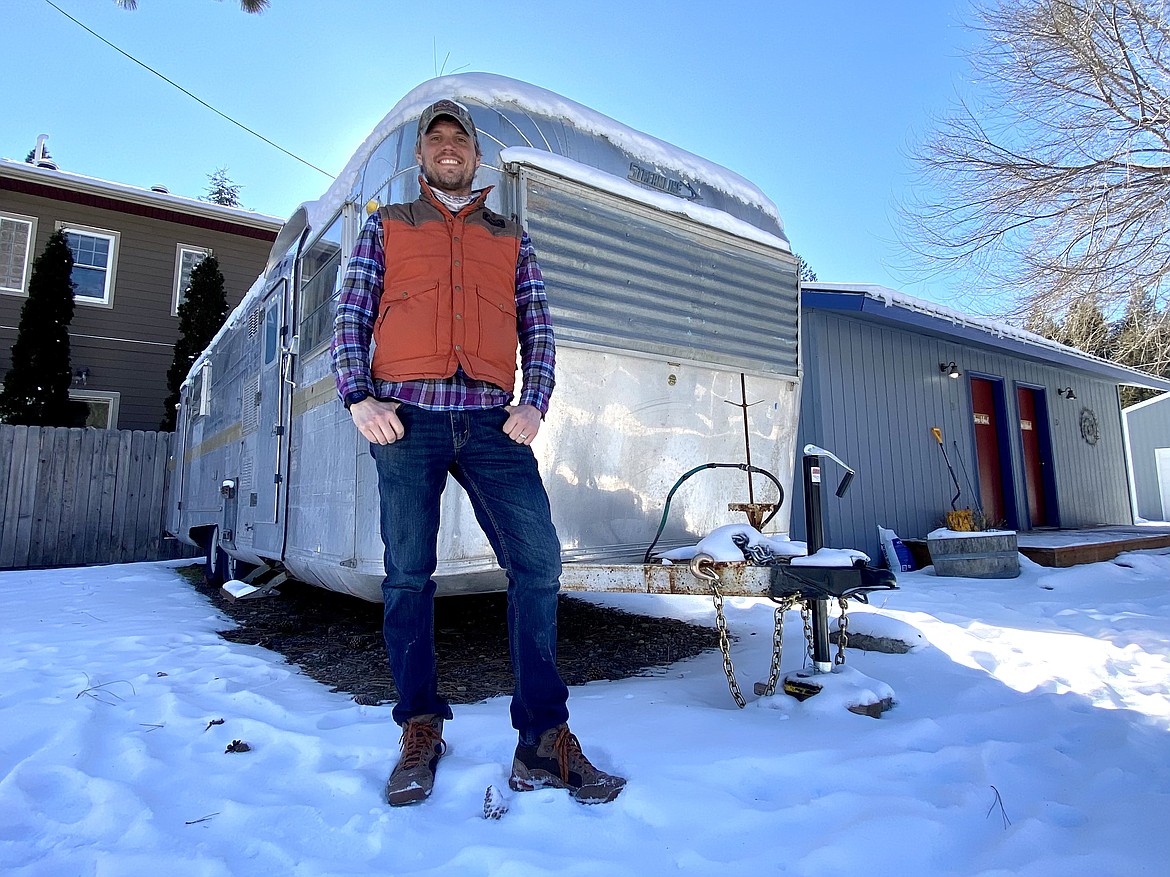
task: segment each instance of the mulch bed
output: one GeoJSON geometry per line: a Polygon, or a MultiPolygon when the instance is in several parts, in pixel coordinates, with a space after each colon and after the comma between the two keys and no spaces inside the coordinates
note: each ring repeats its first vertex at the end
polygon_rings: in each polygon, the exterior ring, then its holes
{"type": "MultiPolygon", "coordinates": [[[[238,625],[219,634],[229,641],[262,646],[279,653],[308,675],[338,691],[350,693],[359,704],[393,703],[397,697],[389,672],[382,639],[382,605],[296,582],[281,584],[279,596],[233,602],[205,582],[201,565],[179,570],[219,609],[238,625]]],[[[666,665],[719,647],[716,630],[676,620],[648,617],[599,606],[561,594],[558,612],[558,666],[567,685],[663,673],[666,665]]],[[[512,692],[513,682],[508,653],[504,593],[438,598],[435,621],[441,692],[451,703],[471,703],[512,692]]]]}

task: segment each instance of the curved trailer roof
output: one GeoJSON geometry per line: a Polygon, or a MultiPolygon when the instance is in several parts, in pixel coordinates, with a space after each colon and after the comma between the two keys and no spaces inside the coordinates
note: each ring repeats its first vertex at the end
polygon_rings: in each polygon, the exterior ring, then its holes
{"type": "MultiPolygon", "coordinates": [[[[243,318],[264,290],[265,277],[307,230],[310,237],[324,228],[346,203],[363,204],[393,176],[416,166],[413,147],[417,120],[425,108],[440,98],[454,98],[468,107],[479,131],[483,166],[476,182],[482,186],[481,177],[500,176],[505,165],[515,163],[535,165],[626,198],[638,198],[659,210],[672,210],[701,223],[792,253],[777,207],[757,186],[733,171],[628,126],[580,104],[537,86],[494,74],[474,73],[439,77],[419,85],[400,100],[363,141],[329,189],[319,199],[302,203],[285,223],[272,246],[268,265],[224,324],[208,349],[243,318]]],[[[192,362],[187,380],[201,367],[206,351],[192,362]]]]}
{"type": "Polygon", "coordinates": [[[446,76],[425,82],[403,97],[372,131],[322,198],[304,205],[310,226],[318,228],[348,200],[364,203],[363,195],[377,185],[365,177],[394,174],[413,162],[414,128],[423,110],[439,98],[453,98],[468,107],[477,126],[485,168],[501,168],[501,152],[511,146],[545,151],[652,191],[665,192],[687,202],[725,213],[772,235],[788,250],[788,244],[777,208],[758,187],[732,171],[637,130],[547,90],[498,75],[477,73],[446,76]],[[403,142],[391,151],[385,144],[404,129],[403,142]],[[388,165],[381,168],[379,157],[388,165]]]}

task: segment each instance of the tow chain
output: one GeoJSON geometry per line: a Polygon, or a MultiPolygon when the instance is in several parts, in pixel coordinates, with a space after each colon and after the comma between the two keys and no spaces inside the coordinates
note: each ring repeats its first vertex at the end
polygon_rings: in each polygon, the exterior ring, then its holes
{"type": "Polygon", "coordinates": [[[807,600],[802,601],[800,610],[803,623],[803,628],[809,665],[815,666],[816,662],[816,657],[814,647],[814,637],[812,623],[811,603],[807,600]]]}
{"type": "MultiPolygon", "coordinates": [[[[783,628],[785,612],[794,605],[796,599],[789,597],[779,601],[774,614],[773,649],[768,679],[762,690],[762,696],[774,696],[779,679],[782,659],[783,645],[783,628]]],[[[758,689],[756,693],[761,693],[758,689]]]]}
{"type": "MultiPolygon", "coordinates": [[[[720,580],[711,555],[697,554],[689,562],[690,571],[695,577],[708,583],[716,615],[716,625],[725,674],[730,692],[739,709],[746,707],[746,701],[739,686],[730,652],[730,635],[724,607],[724,598],[719,586],[720,580]]],[[[811,601],[794,595],[772,600],[777,603],[774,615],[773,646],[768,679],[764,685],[756,684],[756,693],[762,696],[774,696],[779,680],[783,650],[783,628],[785,613],[799,604],[809,661],[815,664],[812,621],[811,601]]],[[[838,603],[841,610],[837,647],[833,665],[842,667],[846,662],[845,650],[848,642],[848,604],[846,596],[838,596],[838,603]]]]}
{"type": "Polygon", "coordinates": [[[724,609],[723,596],[719,587],[719,578],[713,567],[713,558],[704,554],[697,554],[690,562],[690,570],[695,577],[707,581],[711,592],[716,615],[716,623],[723,660],[723,665],[731,695],[740,709],[744,708],[746,703],[735,676],[735,672],[730,653],[730,641],[724,609]]]}
{"type": "Polygon", "coordinates": [[[843,666],[846,662],[845,650],[848,642],[848,610],[847,599],[843,596],[838,598],[841,614],[839,620],[838,648],[834,661],[835,666],[843,666]]]}

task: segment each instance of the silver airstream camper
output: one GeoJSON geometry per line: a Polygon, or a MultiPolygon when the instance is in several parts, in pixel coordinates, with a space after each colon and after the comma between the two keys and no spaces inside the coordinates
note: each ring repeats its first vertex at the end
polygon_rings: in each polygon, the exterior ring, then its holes
{"type": "MultiPolygon", "coordinates": [[[[205,551],[210,562],[267,565],[306,582],[378,602],[383,571],[375,471],[367,447],[334,393],[329,344],[340,278],[360,224],[377,204],[415,199],[420,191],[414,154],[416,121],[427,104],[449,96],[468,106],[480,132],[483,155],[475,186],[492,185],[489,207],[517,217],[530,232],[546,280],[557,339],[557,384],[546,423],[535,445],[567,567],[640,562],[667,512],[659,547],[688,545],[720,525],[744,520],[728,503],[775,500],[774,482],[734,468],[713,468],[674,491],[683,474],[710,462],[747,463],[773,474],[786,492],[792,483],[799,395],[797,263],[774,205],[753,185],[736,174],[542,89],[497,76],[469,74],[439,78],[414,89],[384,118],[322,198],[299,207],[276,239],[264,272],[190,371],[182,391],[167,525],[172,535],[205,551]]],[[[461,490],[445,493],[437,575],[441,594],[498,588],[504,580],[461,490]]],[[[790,511],[784,504],[770,526],[785,532],[790,511]]],[[[566,572],[567,586],[591,586],[566,572]]]]}

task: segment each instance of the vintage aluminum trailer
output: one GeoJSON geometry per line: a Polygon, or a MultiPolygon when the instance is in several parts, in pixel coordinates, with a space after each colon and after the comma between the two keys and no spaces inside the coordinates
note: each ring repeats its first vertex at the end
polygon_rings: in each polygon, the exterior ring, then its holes
{"type": "MultiPolygon", "coordinates": [[[[191,370],[182,389],[168,513],[168,531],[200,549],[224,573],[237,562],[273,567],[308,583],[378,601],[383,570],[375,472],[368,448],[336,397],[328,347],[340,278],[360,224],[376,205],[418,197],[415,132],[420,111],[442,96],[467,104],[479,129],[483,155],[476,186],[493,185],[489,207],[519,218],[531,234],[545,276],[557,339],[557,384],[546,423],[534,444],[563,546],[566,588],[709,591],[680,568],[648,572],[640,564],[680,476],[707,462],[752,463],[791,487],[800,390],[798,268],[775,207],[754,185],[727,170],[541,89],[494,75],[472,74],[437,78],[408,93],[369,136],[322,199],[301,205],[280,231],[264,271],[191,370]]],[[[773,481],[725,467],[689,480],[675,495],[659,546],[688,545],[718,526],[743,519],[728,503],[777,499],[773,481]]],[[[437,580],[447,594],[501,587],[504,579],[461,491],[456,487],[444,494],[437,580]]],[[[767,580],[740,572],[729,592],[768,594],[767,580]]],[[[786,531],[790,510],[783,505],[771,529],[786,531]]]]}

